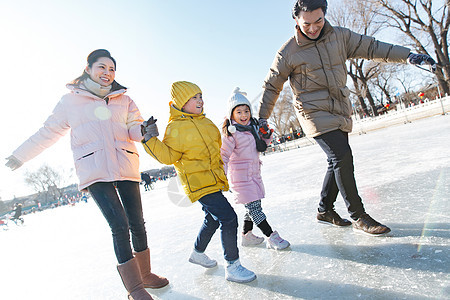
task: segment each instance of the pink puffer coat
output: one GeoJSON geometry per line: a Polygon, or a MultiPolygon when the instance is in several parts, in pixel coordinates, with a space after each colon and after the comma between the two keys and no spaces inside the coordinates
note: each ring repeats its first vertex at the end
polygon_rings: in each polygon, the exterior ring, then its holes
{"type": "Polygon", "coordinates": [[[224,168],[228,178],[236,203],[244,204],[264,198],[265,192],[260,169],[262,163],[259,158],[259,153],[256,148],[256,142],[251,132],[247,131],[242,132],[237,131],[231,135],[233,136],[222,136],[221,156],[224,163],[224,168]]]}
{"type": "Polygon", "coordinates": [[[90,185],[96,182],[108,182],[122,180],[140,181],[139,160],[137,149],[133,141],[140,141],[142,137],[140,130],[140,126],[143,120],[137,107],[131,98],[124,95],[126,89],[115,90],[108,95],[109,102],[75,86],[67,85],[72,92],[63,96],[56,106],[52,113],[45,122],[42,128],[38,131],[13,152],[14,156],[23,162],[30,160],[55,143],[71,129],[71,146],[77,175],[79,179],[79,189],[83,190],[90,185]]]}

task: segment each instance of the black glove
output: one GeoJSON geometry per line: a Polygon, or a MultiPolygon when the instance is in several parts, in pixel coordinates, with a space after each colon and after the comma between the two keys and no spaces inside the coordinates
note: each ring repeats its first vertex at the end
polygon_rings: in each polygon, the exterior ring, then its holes
{"type": "Polygon", "coordinates": [[[144,142],[148,141],[149,140],[153,137],[159,136],[159,134],[158,129],[156,123],[157,119],[154,119],[153,116],[148,119],[148,120],[143,122],[141,126],[141,132],[144,138],[144,142]]]}
{"type": "Polygon", "coordinates": [[[259,126],[259,133],[262,138],[266,139],[270,139],[271,136],[274,130],[268,127],[267,119],[260,119],[258,120],[259,126]]]}
{"type": "Polygon", "coordinates": [[[433,72],[436,70],[436,63],[433,58],[426,54],[418,54],[410,53],[408,56],[407,61],[409,64],[416,65],[423,65],[427,64],[430,65],[433,72]]]}

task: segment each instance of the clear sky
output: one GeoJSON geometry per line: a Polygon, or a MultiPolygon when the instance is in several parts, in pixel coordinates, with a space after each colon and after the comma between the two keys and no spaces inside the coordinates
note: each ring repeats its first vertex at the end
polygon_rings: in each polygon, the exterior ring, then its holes
{"type": "MultiPolygon", "coordinates": [[[[128,87],[128,93],[139,107],[144,118],[154,115],[158,120],[160,133],[163,134],[169,115],[170,86],[173,81],[185,80],[197,83],[203,91],[206,115],[218,125],[225,116],[227,99],[236,85],[248,93],[248,97],[251,101],[260,93],[263,80],[279,47],[294,33],[294,20],[290,17],[293,0],[197,1],[159,0],[135,1],[101,0],[57,1],[48,0],[32,1],[0,1],[0,57],[2,92],[2,106],[0,118],[1,159],[5,158],[26,139],[39,129],[63,94],[67,93],[66,83],[80,75],[86,64],[86,57],[93,50],[100,48],[108,49],[117,62],[116,81],[128,87]]],[[[0,197],[5,200],[35,192],[24,184],[25,171],[34,171],[45,162],[63,172],[70,182],[75,182],[69,139],[67,135],[51,148],[13,172],[4,166],[5,159],[0,166],[0,197]]],[[[141,170],[160,166],[138,146],[141,156],[141,170]]]]}

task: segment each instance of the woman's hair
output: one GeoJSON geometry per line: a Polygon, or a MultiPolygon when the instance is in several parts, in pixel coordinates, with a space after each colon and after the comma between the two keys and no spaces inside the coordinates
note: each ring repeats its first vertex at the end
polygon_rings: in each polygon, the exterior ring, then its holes
{"type": "Polygon", "coordinates": [[[327,0],[298,0],[294,5],[292,12],[292,16],[294,19],[299,16],[301,11],[310,12],[311,12],[319,8],[321,8],[325,16],[327,9],[327,0]]]}
{"type": "MultiPolygon", "coordinates": [[[[102,49],[97,49],[90,53],[87,58],[87,65],[90,69],[91,68],[93,64],[99,60],[100,58],[104,57],[108,58],[112,60],[114,64],[114,68],[116,69],[116,62],[114,58],[113,58],[108,50],[102,49]]],[[[76,85],[78,85],[87,78],[89,77],[89,75],[84,69],[82,75],[78,77],[71,82],[69,83],[76,85]]]]}

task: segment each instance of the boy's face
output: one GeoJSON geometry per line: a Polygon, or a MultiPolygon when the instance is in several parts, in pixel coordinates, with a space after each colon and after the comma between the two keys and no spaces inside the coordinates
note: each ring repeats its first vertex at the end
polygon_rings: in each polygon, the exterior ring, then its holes
{"type": "Polygon", "coordinates": [[[182,108],[182,111],[192,114],[200,114],[203,110],[203,104],[202,95],[203,94],[199,93],[197,94],[191,98],[186,103],[182,108]]]}
{"type": "Polygon", "coordinates": [[[247,105],[239,105],[233,110],[232,119],[239,124],[244,126],[248,124],[249,121],[251,116],[250,109],[247,105]]]}
{"type": "Polygon", "coordinates": [[[295,19],[302,32],[309,38],[314,40],[318,38],[324,26],[325,22],[325,16],[323,10],[319,8],[311,12],[301,11],[299,15],[295,19]]]}

